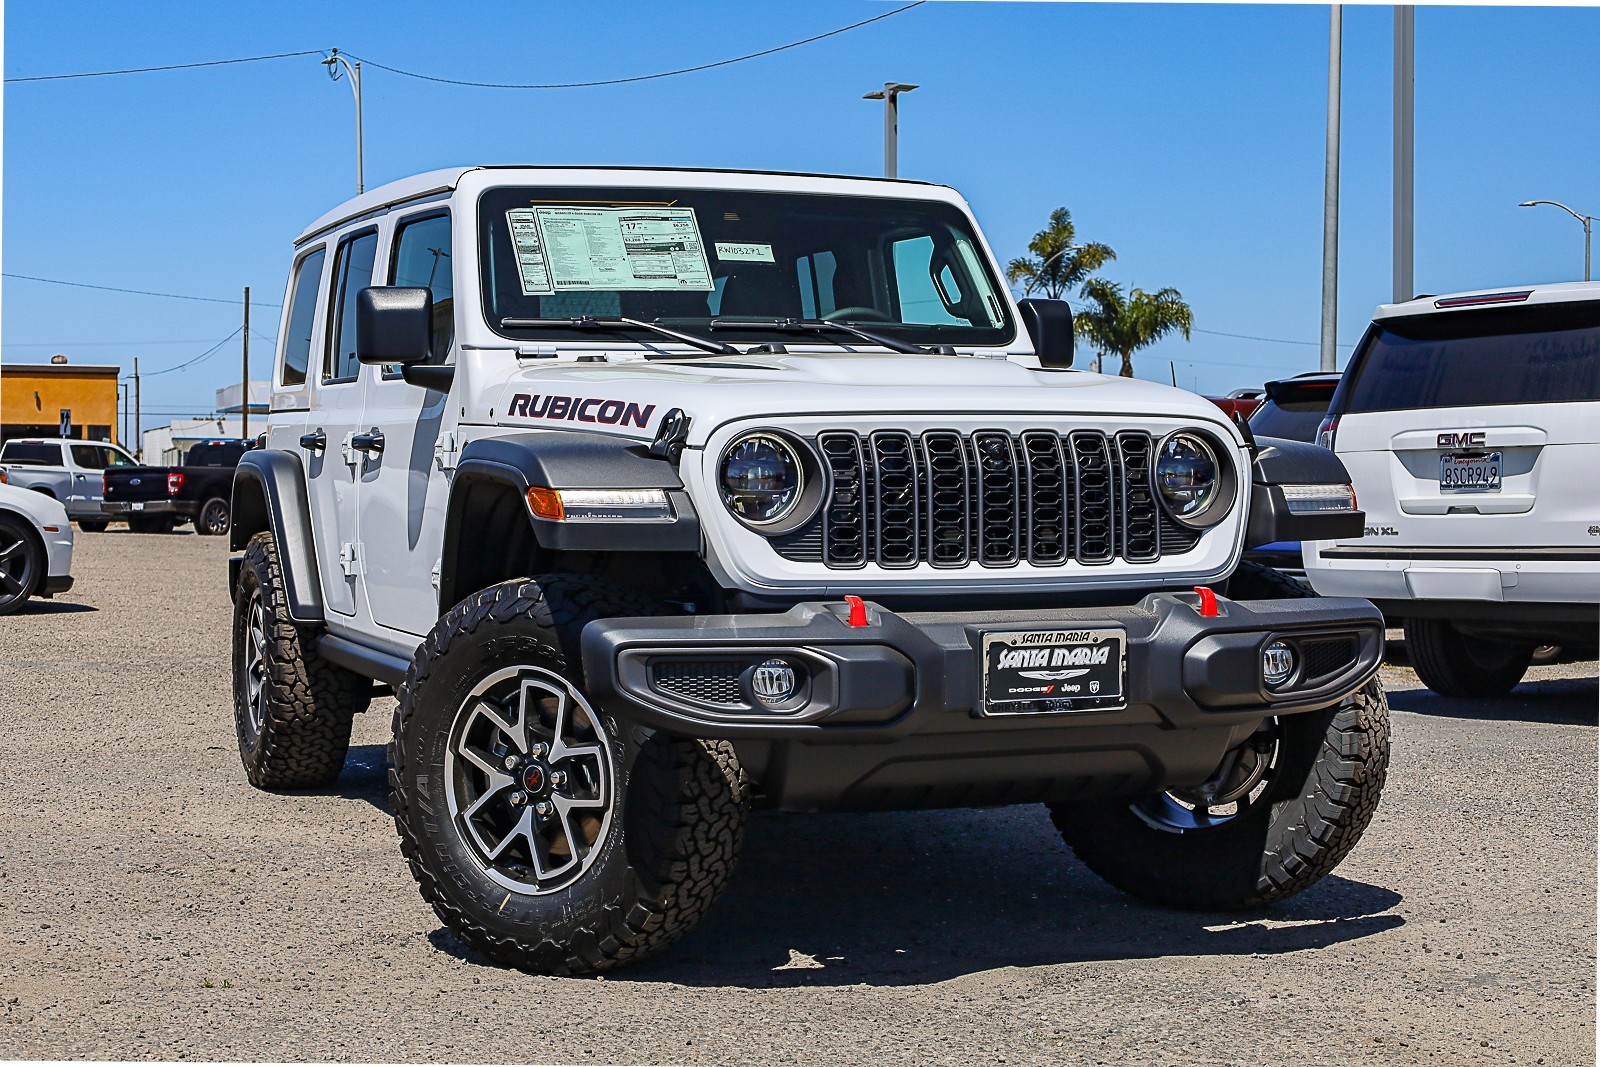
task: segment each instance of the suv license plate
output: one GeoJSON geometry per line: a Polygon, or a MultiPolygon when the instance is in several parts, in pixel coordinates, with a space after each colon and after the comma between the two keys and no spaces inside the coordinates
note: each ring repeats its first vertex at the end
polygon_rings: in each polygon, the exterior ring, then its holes
{"type": "Polygon", "coordinates": [[[1485,492],[1500,492],[1502,484],[1502,453],[1498,451],[1469,453],[1445,453],[1440,460],[1440,491],[1446,493],[1485,492]]]}
{"type": "Polygon", "coordinates": [[[982,714],[986,716],[1061,713],[1115,710],[1125,707],[1124,693],[1126,633],[1122,628],[988,633],[983,636],[982,714]]]}

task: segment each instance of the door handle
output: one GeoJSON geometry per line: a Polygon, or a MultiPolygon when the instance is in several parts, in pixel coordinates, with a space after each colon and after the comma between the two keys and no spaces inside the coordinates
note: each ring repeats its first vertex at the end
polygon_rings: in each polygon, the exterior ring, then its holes
{"type": "Polygon", "coordinates": [[[351,437],[350,444],[353,449],[369,455],[382,453],[384,449],[384,434],[376,428],[368,432],[355,434],[351,437]]]}
{"type": "Polygon", "coordinates": [[[323,429],[319,428],[314,433],[304,434],[299,439],[299,443],[302,448],[314,452],[319,452],[325,450],[327,442],[327,436],[323,429]]]}

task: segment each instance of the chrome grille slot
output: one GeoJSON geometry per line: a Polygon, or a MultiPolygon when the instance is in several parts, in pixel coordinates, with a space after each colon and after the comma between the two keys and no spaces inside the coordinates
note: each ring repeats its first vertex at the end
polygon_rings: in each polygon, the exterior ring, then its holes
{"type": "Polygon", "coordinates": [[[1111,562],[1115,553],[1115,482],[1112,477],[1110,449],[1105,435],[1097,431],[1075,431],[1068,436],[1076,474],[1076,560],[1083,564],[1103,564],[1111,562]]]}
{"type": "Polygon", "coordinates": [[[828,476],[828,498],[812,523],[768,540],[774,552],[794,562],[821,563],[831,570],[878,566],[900,570],[924,564],[940,568],[1035,566],[1104,565],[1120,559],[1130,563],[1149,563],[1194,549],[1203,533],[1174,522],[1161,505],[1154,479],[1155,438],[1140,429],[1109,434],[1096,430],[979,430],[967,435],[950,428],[920,432],[886,429],[864,433],[848,430],[823,430],[813,439],[828,476]]]}
{"type": "Polygon", "coordinates": [[[1121,557],[1132,563],[1155,562],[1160,556],[1160,506],[1156,498],[1153,477],[1153,442],[1150,435],[1135,431],[1123,431],[1115,436],[1120,457],[1121,499],[1121,557]]]}
{"type": "Polygon", "coordinates": [[[971,472],[964,441],[957,432],[935,431],[921,435],[926,461],[928,562],[937,567],[960,567],[970,563],[971,523],[971,472]]]}

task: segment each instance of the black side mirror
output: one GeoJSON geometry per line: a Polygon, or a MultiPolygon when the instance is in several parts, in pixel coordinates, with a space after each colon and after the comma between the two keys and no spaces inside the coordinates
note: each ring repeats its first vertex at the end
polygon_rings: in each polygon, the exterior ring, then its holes
{"type": "Polygon", "coordinates": [[[425,362],[430,357],[433,301],[431,291],[424,287],[369,287],[360,291],[357,297],[356,318],[356,354],[360,363],[372,365],[399,365],[403,367],[425,362]]]}
{"type": "Polygon", "coordinates": [[[1034,349],[1042,366],[1049,368],[1066,368],[1072,365],[1074,357],[1074,328],[1072,311],[1067,301],[1052,299],[1025,299],[1018,302],[1022,320],[1032,340],[1034,349]]]}

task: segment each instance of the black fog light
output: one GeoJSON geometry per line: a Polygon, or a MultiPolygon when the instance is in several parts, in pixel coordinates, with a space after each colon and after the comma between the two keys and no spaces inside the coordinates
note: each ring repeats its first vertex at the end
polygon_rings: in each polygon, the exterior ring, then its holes
{"type": "Polygon", "coordinates": [[[1261,665],[1263,679],[1268,689],[1277,689],[1289,681],[1295,671],[1295,657],[1293,649],[1285,642],[1275,640],[1264,647],[1261,654],[1261,665]]]}
{"type": "Polygon", "coordinates": [[[799,689],[800,675],[794,666],[784,659],[770,658],[760,663],[754,668],[750,677],[750,689],[757,700],[768,709],[776,709],[791,701],[799,689]]]}

